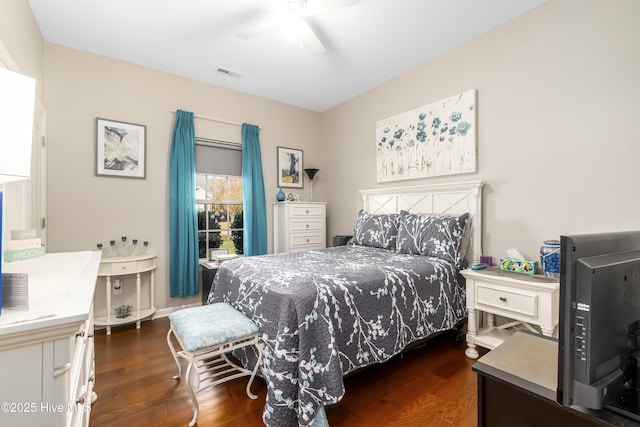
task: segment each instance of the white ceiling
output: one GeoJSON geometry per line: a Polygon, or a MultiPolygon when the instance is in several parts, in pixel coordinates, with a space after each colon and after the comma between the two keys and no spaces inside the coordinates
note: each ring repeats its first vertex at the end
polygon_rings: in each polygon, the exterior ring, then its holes
{"type": "MultiPolygon", "coordinates": [[[[357,5],[336,9],[313,18],[310,23],[327,49],[326,54],[313,54],[282,38],[277,29],[248,40],[240,39],[236,34],[250,28],[278,11],[281,0],[29,0],[35,17],[46,41],[109,57],[320,112],[327,110],[410,69],[414,66],[460,44],[541,4],[546,0],[362,0],[357,5]],[[241,76],[228,76],[217,73],[218,67],[237,72],[241,76]]],[[[315,0],[334,2],[342,0],[315,0]]]]}

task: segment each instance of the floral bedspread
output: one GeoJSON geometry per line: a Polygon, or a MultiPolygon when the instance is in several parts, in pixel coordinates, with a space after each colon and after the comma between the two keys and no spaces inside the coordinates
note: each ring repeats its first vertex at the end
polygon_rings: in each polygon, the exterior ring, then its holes
{"type": "MultiPolygon", "coordinates": [[[[438,331],[449,329],[466,316],[464,282],[453,265],[441,259],[415,255],[399,254],[389,250],[353,245],[319,250],[241,258],[223,263],[219,269],[208,303],[226,301],[249,317],[259,326],[261,343],[265,352],[261,369],[268,388],[263,420],[267,426],[307,426],[312,424],[320,407],[338,402],[344,394],[343,376],[358,368],[388,360],[410,343],[438,331]]],[[[245,353],[243,362],[250,364],[252,355],[245,353]]]]}

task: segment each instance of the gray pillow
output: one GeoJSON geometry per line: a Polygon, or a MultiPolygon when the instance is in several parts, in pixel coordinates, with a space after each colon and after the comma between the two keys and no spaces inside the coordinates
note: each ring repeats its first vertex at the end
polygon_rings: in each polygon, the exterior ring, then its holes
{"type": "Polygon", "coordinates": [[[398,231],[397,223],[399,214],[372,214],[360,209],[354,228],[353,237],[350,244],[386,249],[395,251],[398,231]]]}
{"type": "Polygon", "coordinates": [[[398,226],[397,251],[401,253],[412,254],[436,257],[451,262],[458,267],[462,259],[461,249],[465,227],[469,219],[468,213],[459,216],[441,215],[419,215],[401,211],[398,226]]]}

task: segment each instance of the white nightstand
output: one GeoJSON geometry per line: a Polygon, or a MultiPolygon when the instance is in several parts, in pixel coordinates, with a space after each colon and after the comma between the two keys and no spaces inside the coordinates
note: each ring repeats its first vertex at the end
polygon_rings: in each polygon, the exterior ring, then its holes
{"type": "Polygon", "coordinates": [[[465,269],[461,273],[466,279],[466,299],[468,314],[467,348],[464,355],[474,359],[479,357],[476,345],[492,350],[514,333],[513,326],[522,325],[533,332],[540,332],[531,325],[538,326],[544,335],[553,336],[559,320],[559,280],[546,277],[540,274],[532,275],[504,272],[496,268],[489,267],[482,270],[465,269]],[[497,326],[494,318],[495,314],[510,319],[507,323],[497,326]],[[480,318],[484,311],[486,323],[482,328],[478,329],[480,318]]]}

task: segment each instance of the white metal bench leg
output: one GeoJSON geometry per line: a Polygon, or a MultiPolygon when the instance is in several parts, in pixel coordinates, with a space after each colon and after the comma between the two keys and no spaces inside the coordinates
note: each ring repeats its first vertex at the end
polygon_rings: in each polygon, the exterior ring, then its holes
{"type": "Polygon", "coordinates": [[[250,379],[247,384],[246,389],[247,394],[250,398],[254,400],[257,399],[257,395],[253,394],[250,389],[261,363],[263,354],[262,349],[260,344],[257,344],[253,347],[256,348],[258,352],[258,357],[254,368],[251,375],[250,379]]]}
{"type": "Polygon", "coordinates": [[[167,342],[170,349],[175,362],[178,368],[178,374],[172,378],[176,379],[180,378],[182,370],[178,358],[176,350],[171,339],[171,333],[172,335],[174,329],[170,328],[167,334],[167,342]]]}
{"type": "Polygon", "coordinates": [[[194,414],[192,419],[189,424],[189,427],[193,427],[196,422],[199,412],[199,405],[196,396],[196,391],[191,383],[191,373],[192,369],[196,368],[196,376],[197,374],[197,368],[194,363],[189,363],[186,372],[186,380],[187,386],[194,408],[194,414]]]}
{"type": "Polygon", "coordinates": [[[194,386],[191,382],[192,374],[192,369],[196,369],[196,376],[198,373],[194,361],[188,359],[184,351],[177,352],[171,338],[173,332],[173,328],[170,328],[167,335],[167,342],[178,368],[178,374],[173,377],[175,379],[180,379],[182,374],[182,366],[179,361],[178,357],[183,357],[187,362],[188,366],[185,375],[188,391],[194,406],[194,414],[192,419],[189,424],[190,427],[195,425],[199,412],[199,405],[196,396],[196,392],[199,385],[194,386]]]}

